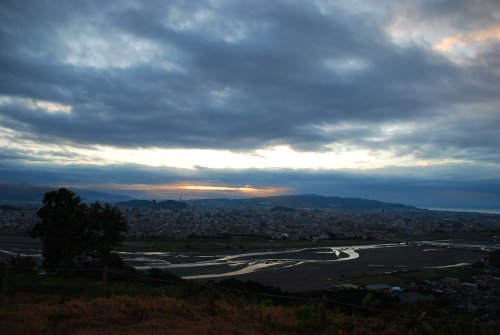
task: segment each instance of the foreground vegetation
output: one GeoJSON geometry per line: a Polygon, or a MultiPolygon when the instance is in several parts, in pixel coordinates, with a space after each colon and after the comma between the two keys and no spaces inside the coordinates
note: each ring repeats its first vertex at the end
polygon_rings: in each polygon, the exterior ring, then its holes
{"type": "Polygon", "coordinates": [[[164,296],[136,296],[118,295],[105,298],[63,297],[54,294],[46,295],[20,294],[14,298],[10,297],[4,300],[0,309],[0,326],[5,334],[33,334],[37,333],[60,334],[76,333],[81,334],[403,334],[467,334],[474,333],[474,329],[464,329],[458,324],[440,323],[432,320],[358,315],[354,314],[347,314],[330,310],[323,312],[315,305],[280,306],[261,304],[237,304],[221,299],[211,302],[201,297],[196,299],[188,300],[164,296]]]}
{"type": "Polygon", "coordinates": [[[427,303],[406,305],[393,298],[360,290],[336,292],[314,292],[291,295],[272,287],[264,286],[254,282],[243,282],[233,279],[214,284],[198,284],[180,279],[167,271],[155,269],[145,273],[126,267],[105,270],[88,268],[58,270],[56,274],[50,276],[38,274],[40,270],[31,259],[16,258],[0,266],[2,277],[2,296],[0,304],[0,328],[3,334],[245,334],[481,334],[495,334],[464,316],[443,317],[433,305],[427,303]]]}

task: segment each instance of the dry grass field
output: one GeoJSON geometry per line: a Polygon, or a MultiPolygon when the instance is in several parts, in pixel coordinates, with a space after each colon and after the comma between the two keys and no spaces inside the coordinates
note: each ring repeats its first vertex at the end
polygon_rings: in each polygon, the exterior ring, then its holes
{"type": "Polygon", "coordinates": [[[393,334],[408,333],[409,326],[419,324],[422,320],[407,320],[403,322],[397,319],[352,315],[326,310],[319,314],[313,305],[293,306],[237,305],[222,301],[212,301],[208,299],[197,301],[189,301],[163,296],[157,297],[133,296],[119,296],[90,298],[49,295],[18,294],[14,297],[3,297],[0,306],[0,332],[5,335],[24,334],[104,334],[108,335],[121,334],[171,334],[175,335],[194,334],[239,334],[243,335],[272,334],[393,334]]]}

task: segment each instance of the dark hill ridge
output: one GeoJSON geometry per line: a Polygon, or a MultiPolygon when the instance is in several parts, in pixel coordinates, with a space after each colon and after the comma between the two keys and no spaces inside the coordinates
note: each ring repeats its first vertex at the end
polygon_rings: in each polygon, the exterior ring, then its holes
{"type": "Polygon", "coordinates": [[[34,186],[27,184],[18,184],[0,183],[0,201],[9,201],[32,202],[40,202],[46,192],[51,189],[48,187],[44,187],[34,186]]]}
{"type": "Polygon", "coordinates": [[[334,196],[330,197],[312,194],[294,195],[262,197],[245,199],[213,199],[193,200],[189,201],[195,205],[242,208],[243,207],[256,207],[270,209],[280,209],[284,208],[295,209],[303,208],[314,209],[331,209],[354,210],[378,210],[378,209],[403,211],[414,210],[418,210],[418,208],[402,204],[398,204],[358,198],[346,198],[334,196]]]}
{"type": "MultiPolygon", "coordinates": [[[[96,200],[115,203],[119,206],[128,207],[139,207],[152,208],[156,206],[160,208],[172,208],[181,209],[186,207],[188,203],[198,206],[236,208],[245,208],[252,207],[270,209],[274,209],[274,211],[289,211],[295,209],[329,209],[352,210],[382,210],[408,211],[419,210],[415,207],[401,204],[390,203],[358,198],[346,198],[334,196],[330,197],[312,194],[263,197],[240,199],[231,199],[223,198],[192,200],[184,202],[170,200],[158,202],[146,200],[133,200],[129,197],[117,194],[111,194],[97,191],[82,189],[71,189],[79,195],[84,202],[91,202],[96,200]]],[[[46,192],[57,189],[59,187],[39,186],[35,186],[27,184],[18,184],[0,183],[0,201],[27,202],[39,203],[46,192]]]]}
{"type": "Polygon", "coordinates": [[[417,209],[414,207],[401,204],[389,203],[373,200],[358,198],[346,198],[334,196],[330,197],[312,194],[308,194],[306,195],[274,196],[274,197],[257,198],[251,199],[259,202],[259,204],[267,207],[271,205],[298,208],[325,209],[331,208],[348,209],[360,210],[362,209],[366,210],[390,208],[395,209],[417,209]]]}

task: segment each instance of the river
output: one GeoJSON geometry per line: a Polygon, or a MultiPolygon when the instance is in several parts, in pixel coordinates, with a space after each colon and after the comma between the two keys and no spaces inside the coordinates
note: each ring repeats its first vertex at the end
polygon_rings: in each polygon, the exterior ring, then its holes
{"type": "MultiPolygon", "coordinates": [[[[297,287],[310,286],[315,288],[324,287],[329,281],[351,277],[428,269],[445,268],[470,264],[487,256],[488,251],[500,247],[497,241],[451,240],[442,241],[420,241],[409,244],[403,243],[390,243],[355,246],[304,248],[281,250],[262,250],[250,252],[169,252],[123,251],[119,252],[124,262],[141,270],[156,268],[167,269],[186,279],[199,280],[217,280],[232,277],[247,280],[255,280],[268,284],[280,286],[292,291],[297,287]]],[[[0,244],[0,255],[9,256],[18,254],[31,256],[40,261],[42,251],[36,245],[0,244]]]]}

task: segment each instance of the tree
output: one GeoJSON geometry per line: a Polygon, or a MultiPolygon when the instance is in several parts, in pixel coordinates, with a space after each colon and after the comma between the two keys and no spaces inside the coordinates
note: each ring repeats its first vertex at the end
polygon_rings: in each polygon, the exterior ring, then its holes
{"type": "Polygon", "coordinates": [[[112,247],[118,245],[123,241],[127,227],[126,221],[119,209],[107,203],[102,206],[98,201],[87,207],[85,219],[85,227],[83,235],[83,248],[81,254],[81,263],[90,263],[107,264],[113,261],[112,252],[112,247]]]}
{"type": "Polygon", "coordinates": [[[43,259],[42,265],[50,272],[58,267],[65,267],[82,266],[90,264],[97,265],[106,265],[113,257],[111,248],[123,241],[127,226],[125,218],[117,208],[105,203],[103,207],[98,201],[88,206],[83,204],[78,196],[73,192],[64,188],[46,193],[43,200],[43,207],[36,213],[40,220],[33,226],[30,236],[35,237],[40,237],[43,245],[42,255],[43,259]]]}
{"type": "Polygon", "coordinates": [[[42,266],[48,270],[53,270],[61,263],[72,263],[74,257],[76,256],[78,247],[81,244],[82,236],[81,228],[85,210],[84,206],[76,194],[66,189],[62,188],[57,191],[53,191],[46,193],[43,199],[43,206],[37,213],[39,220],[34,226],[30,234],[33,237],[40,237],[43,247],[42,255],[43,259],[42,266]]]}

